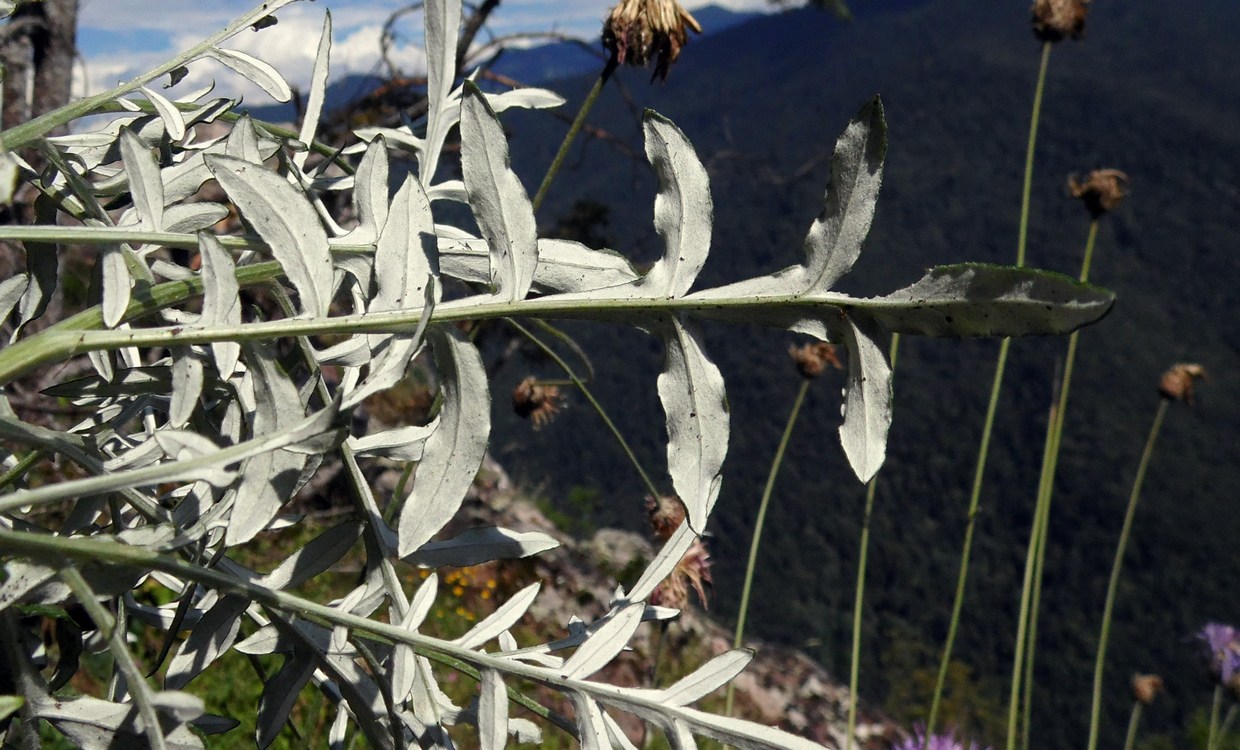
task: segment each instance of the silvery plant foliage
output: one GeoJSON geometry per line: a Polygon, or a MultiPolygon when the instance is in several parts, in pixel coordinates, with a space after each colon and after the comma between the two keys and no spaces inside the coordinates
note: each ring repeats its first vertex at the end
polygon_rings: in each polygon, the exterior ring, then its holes
{"type": "Polygon", "coordinates": [[[720,495],[730,427],[725,385],[698,332],[700,319],[754,321],[836,342],[847,349],[849,368],[839,437],[859,480],[869,480],[882,464],[892,409],[887,343],[892,332],[945,336],[1008,336],[1069,331],[1105,315],[1112,294],[1045,271],[972,264],[933,268],[911,286],[878,298],[854,298],[831,290],[861,253],[877,200],[887,142],[880,102],[867,104],[839,138],[822,212],[810,225],[800,265],[717,288],[694,289],[711,242],[712,206],[707,174],[684,133],[658,113],[644,116],[645,150],[659,181],[653,216],[666,253],[643,275],[616,252],[538,236],[527,190],[511,170],[499,113],[509,107],[556,107],[560,97],[533,88],[494,94],[453,78],[461,0],[428,0],[425,10],[429,108],[421,122],[358,132],[356,168],[341,174],[321,167],[342,159],[314,142],[331,58],[330,16],[325,23],[304,121],[295,133],[231,114],[236,101],[210,98],[210,89],[170,100],[159,83],[191,66],[222,65],[285,100],[291,91],[277,70],[257,58],[218,46],[231,34],[265,22],[290,0],[268,2],[181,57],[133,82],[5,132],[5,165],[39,193],[36,226],[0,226],[0,238],[24,247],[28,272],[0,281],[0,304],[16,331],[0,353],[0,438],[13,447],[4,468],[19,477],[23,462],[52,456],[75,477],[31,487],[5,478],[0,501],[0,622],[5,695],[0,702],[8,744],[33,748],[40,719],[83,748],[194,748],[236,722],[208,714],[190,682],[228,651],[284,657],[261,690],[255,742],[264,748],[278,735],[303,687],[312,685],[336,706],[335,722],[313,745],[339,747],[354,736],[377,748],[453,747],[453,726],[472,725],[483,749],[564,729],[586,748],[633,748],[614,717],[628,712],[663,730],[675,748],[693,748],[702,736],[743,748],[799,749],[818,745],[767,726],[704,712],[693,705],[742,671],[752,655],[743,649],[719,655],[668,687],[620,687],[595,679],[645,622],[677,616],[645,602],[705,527],[720,495]],[[619,589],[602,618],[564,623],[560,639],[520,644],[511,630],[539,595],[535,585],[518,593],[453,641],[421,630],[437,596],[437,575],[407,591],[396,566],[442,567],[539,554],[557,544],[544,534],[482,528],[443,538],[484,458],[490,435],[490,390],[480,353],[457,322],[509,316],[586,319],[639,327],[661,340],[667,356],[653,382],[666,412],[667,470],[688,517],[629,590],[619,589]],[[235,553],[264,532],[298,522],[282,509],[328,457],[343,463],[356,506],[352,519],[317,536],[264,575],[235,562],[235,553]],[[434,364],[439,407],[430,423],[353,436],[345,427],[362,400],[394,385],[423,352],[434,364]],[[92,416],[65,430],[21,420],[6,400],[15,381],[83,356],[90,368],[47,392],[89,409],[92,416]],[[97,305],[35,331],[56,285],[58,251],[69,244],[89,247],[96,257],[97,305]],[[365,580],[337,602],[313,602],[290,592],[362,545],[366,553],[365,580]],[[416,462],[416,477],[400,498],[377,495],[361,468],[376,457],[416,462]],[[86,650],[109,650],[115,674],[101,695],[63,694],[86,650]],[[213,178],[244,221],[248,233],[222,237],[210,230],[231,211],[227,204],[188,199],[213,178]],[[270,289],[285,307],[285,317],[264,320],[244,311],[238,294],[249,286],[270,289]],[[435,681],[445,665],[477,681],[474,700],[456,706],[435,681]],[[541,709],[516,684],[558,690],[574,708],[572,719],[541,709]],[[51,127],[100,110],[118,114],[98,130],[48,138],[51,127]],[[138,663],[129,635],[140,627],[163,633],[158,663],[138,663]],[[462,181],[436,178],[443,145],[459,128],[462,181]],[[54,628],[56,647],[50,650],[30,613],[63,620],[71,608],[86,611],[85,625],[54,628]],[[437,204],[468,204],[478,233],[437,222],[437,204]],[[324,196],[351,193],[351,220],[341,227],[324,196]],[[132,594],[139,585],[166,589],[166,606],[147,605],[132,594]],[[34,147],[49,166],[36,173],[15,152],[34,147]],[[204,140],[195,125],[228,122],[227,134],[204,140]],[[296,369],[275,354],[280,339],[300,354],[296,369]],[[417,171],[398,171],[394,151],[415,157],[417,171]],[[475,292],[444,296],[450,279],[475,292]],[[336,343],[317,349],[311,337],[325,334],[336,343]],[[166,659],[162,684],[148,676],[166,659]]]}

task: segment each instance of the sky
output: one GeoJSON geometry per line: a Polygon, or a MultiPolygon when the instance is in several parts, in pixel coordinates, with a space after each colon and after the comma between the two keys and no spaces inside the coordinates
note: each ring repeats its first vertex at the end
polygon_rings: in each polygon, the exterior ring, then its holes
{"type": "MultiPolygon", "coordinates": [[[[256,5],[254,0],[167,0],[157,3],[146,0],[80,0],[78,45],[82,53],[82,68],[77,77],[79,94],[98,93],[157,65],[221,29],[256,5]]],[[[300,0],[278,12],[278,24],[258,32],[245,30],[225,46],[258,56],[275,66],[294,85],[307,89],[326,9],[331,11],[333,30],[330,80],[349,74],[381,71],[379,44],[383,24],[395,12],[410,5],[409,0],[300,0]]],[[[598,36],[602,20],[615,0],[503,0],[486,28],[491,35],[549,31],[591,39],[598,36]]],[[[215,95],[241,95],[254,104],[263,96],[260,90],[214,62],[204,61],[191,66],[189,76],[170,93],[183,94],[215,81],[215,95]]],[[[424,69],[420,12],[404,15],[395,27],[396,39],[391,58],[402,72],[417,73],[424,69]]],[[[767,0],[681,0],[688,9],[713,4],[737,10],[764,9],[767,0]]]]}

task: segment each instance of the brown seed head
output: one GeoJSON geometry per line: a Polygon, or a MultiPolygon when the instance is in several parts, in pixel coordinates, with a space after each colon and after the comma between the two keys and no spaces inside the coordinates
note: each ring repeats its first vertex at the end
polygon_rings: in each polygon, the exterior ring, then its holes
{"type": "Polygon", "coordinates": [[[1159,386],[1159,392],[1163,398],[1183,401],[1189,405],[1193,405],[1194,389],[1194,381],[1198,379],[1208,379],[1207,371],[1200,364],[1190,363],[1177,363],[1161,375],[1159,386]]]}
{"type": "Polygon", "coordinates": [[[686,518],[686,511],[683,503],[676,495],[664,495],[657,498],[647,496],[645,503],[654,538],[661,543],[666,542],[686,518]]]}
{"type": "Polygon", "coordinates": [[[654,75],[664,81],[671,66],[679,56],[681,49],[688,41],[688,29],[701,34],[702,29],[696,20],[674,0],[622,0],[612,9],[604,25],[602,36],[603,45],[610,52],[613,63],[645,67],[652,58],[656,60],[654,75]]]}
{"type": "Polygon", "coordinates": [[[1144,705],[1150,705],[1158,692],[1163,688],[1164,684],[1161,677],[1153,674],[1133,674],[1131,681],[1131,686],[1134,699],[1144,705]]]}
{"type": "Polygon", "coordinates": [[[519,383],[512,393],[514,411],[521,417],[530,419],[536,431],[551,421],[560,409],[561,394],[558,386],[539,383],[534,376],[528,376],[519,383]]]}
{"type": "Polygon", "coordinates": [[[1068,180],[1069,190],[1072,196],[1081,200],[1094,219],[1117,208],[1127,194],[1128,175],[1118,169],[1098,169],[1089,173],[1083,181],[1079,181],[1076,175],[1071,175],[1068,180]]]}
{"type": "Polygon", "coordinates": [[[1058,42],[1066,38],[1078,39],[1083,35],[1089,0],[1035,0],[1032,7],[1033,25],[1034,34],[1040,40],[1046,42],[1058,42]]]}
{"type": "Polygon", "coordinates": [[[656,586],[650,597],[651,604],[679,609],[685,609],[689,603],[689,591],[694,591],[703,608],[708,608],[708,598],[705,587],[712,584],[710,556],[703,540],[699,537],[690,547],[666,579],[656,586]]]}
{"type": "Polygon", "coordinates": [[[842,369],[842,365],[836,353],[836,346],[826,342],[811,342],[798,347],[794,346],[789,346],[789,353],[801,375],[807,379],[814,379],[821,375],[828,364],[837,369],[842,369]]]}

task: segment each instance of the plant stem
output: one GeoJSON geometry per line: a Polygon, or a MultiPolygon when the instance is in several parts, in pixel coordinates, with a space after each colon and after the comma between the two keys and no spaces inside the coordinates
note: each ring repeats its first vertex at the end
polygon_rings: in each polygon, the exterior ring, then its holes
{"type": "MultiPolygon", "coordinates": [[[[776,477],[780,468],[796,422],[808,391],[811,381],[807,379],[803,379],[796,395],[767,477],[754,527],[745,574],[734,637],[734,649],[742,646],[758,552],[776,477]]],[[[726,691],[725,714],[731,716],[734,710],[735,684],[730,682],[726,691]]]]}
{"type": "Polygon", "coordinates": [[[567,362],[529,330],[516,321],[508,318],[507,322],[538,347],[562,369],[591,405],[615,438],[639,475],[651,498],[657,499],[661,494],[620,430],[610,418],[605,408],[597,400],[587,385],[575,372],[567,362]]]}
{"type": "Polygon", "coordinates": [[[1134,701],[1133,709],[1131,713],[1124,746],[1124,750],[1133,750],[1134,745],[1143,705],[1140,701],[1134,701]]]}
{"type": "Polygon", "coordinates": [[[1216,735],[1218,727],[1218,716],[1221,704],[1223,688],[1222,685],[1216,685],[1213,696],[1206,747],[1206,750],[1214,750],[1216,743],[1216,735]]]}
{"type": "Polygon", "coordinates": [[[1023,183],[1018,246],[1016,264],[1021,267],[1025,264],[1031,199],[1034,158],[1042,104],[1052,42],[1043,42],[1041,58],[1036,82],[1028,138],[1023,183]]]}
{"type": "Polygon", "coordinates": [[[1162,398],[1150,429],[1133,484],[1114,559],[1105,601],[1094,672],[1088,749],[1093,750],[1097,747],[1102,695],[1102,686],[1106,652],[1109,640],[1111,622],[1121,569],[1142,486],[1157,437],[1170,402],[1168,398],[1162,398]]]}
{"type": "MultiPolygon", "coordinates": [[[[1040,518],[1041,522],[1031,535],[1031,545],[1036,545],[1033,598],[1032,599],[1023,692],[1022,748],[1029,748],[1030,716],[1032,702],[1033,674],[1036,647],[1037,631],[1046,552],[1048,541],[1050,509],[1070,390],[1079,343],[1079,330],[1070,334],[1062,381],[1058,391],[1058,397],[1050,412],[1035,507],[1035,518],[1040,518]]],[[[1084,251],[1079,280],[1084,283],[1088,280],[1100,222],[1096,219],[1091,222],[1084,251]]]]}
{"type": "Polygon", "coordinates": [[[596,102],[604,86],[617,67],[617,62],[613,59],[608,61],[578,111],[548,170],[543,179],[531,204],[533,212],[537,213],[543,202],[554,179],[562,167],[572,144],[584,124],[586,118],[596,102]]]}

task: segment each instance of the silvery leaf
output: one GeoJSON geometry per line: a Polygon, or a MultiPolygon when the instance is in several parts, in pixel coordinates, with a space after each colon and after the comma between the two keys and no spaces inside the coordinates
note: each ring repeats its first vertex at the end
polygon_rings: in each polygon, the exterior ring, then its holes
{"type": "Polygon", "coordinates": [[[250,115],[246,112],[232,127],[225,142],[225,155],[261,165],[264,160],[261,154],[258,135],[250,115]]]}
{"type": "MultiPolygon", "coordinates": [[[[136,707],[132,704],[111,702],[89,697],[80,697],[71,700],[51,699],[42,700],[33,706],[35,715],[49,722],[65,735],[74,746],[83,750],[113,750],[117,748],[146,747],[150,744],[145,731],[140,728],[136,707]]],[[[164,734],[165,746],[169,750],[200,750],[203,746],[202,741],[184,724],[174,724],[171,729],[165,728],[164,734]]]]}
{"type": "Polygon", "coordinates": [[[324,572],[345,556],[354,545],[361,534],[361,524],[354,522],[345,522],[329,529],[298,549],[275,569],[264,578],[263,585],[273,589],[294,588],[324,572]]]}
{"type": "Polygon", "coordinates": [[[189,347],[178,347],[173,350],[172,382],[171,401],[169,411],[169,424],[173,427],[179,428],[186,425],[198,403],[203,387],[204,376],[202,363],[189,347]]]}
{"type": "Polygon", "coordinates": [[[543,532],[519,532],[497,527],[484,527],[468,530],[449,540],[427,542],[404,560],[413,564],[434,568],[449,566],[466,567],[494,560],[523,558],[559,547],[559,542],[543,532]]]}
{"type": "Polygon", "coordinates": [[[576,721],[579,731],[582,750],[611,750],[612,746],[609,736],[608,728],[604,717],[604,713],[598,703],[589,696],[574,690],[570,695],[576,714],[576,721]]]}
{"type": "MultiPolygon", "coordinates": [[[[325,98],[329,67],[332,29],[331,11],[327,9],[317,49],[303,121],[297,139],[308,146],[313,143],[318,126],[325,98]]],[[[303,169],[310,149],[304,150],[293,155],[293,162],[299,169],[303,169]]]]}
{"type": "Polygon", "coordinates": [[[529,293],[537,263],[537,237],[533,211],[524,187],[511,168],[507,141],[501,124],[478,89],[467,82],[461,124],[462,172],[470,205],[481,232],[490,249],[490,282],[497,297],[510,301],[519,301],[529,293]]]}
{"type": "Polygon", "coordinates": [[[226,156],[213,155],[206,158],[208,166],[226,192],[269,247],[300,296],[302,308],[312,315],[326,317],[333,294],[334,285],[331,256],[326,233],[314,210],[304,196],[276,173],[256,165],[226,156]]]}
{"type": "Polygon", "coordinates": [[[671,686],[660,691],[658,702],[674,706],[684,706],[697,701],[728,683],[742,671],[750,662],[754,655],[752,651],[739,649],[735,649],[716,656],[690,674],[682,678],[671,686]]]}
{"type": "Polygon", "coordinates": [[[561,673],[566,679],[585,679],[604,667],[614,659],[627,645],[641,622],[645,606],[640,602],[635,602],[624,607],[614,613],[599,627],[590,636],[564,664],[561,673]]]}
{"type": "Polygon", "coordinates": [[[293,655],[286,657],[279,671],[265,682],[259,701],[257,712],[255,740],[257,747],[266,749],[278,737],[299,697],[302,690],[308,683],[317,669],[315,661],[310,655],[295,649],[293,655]]]}
{"type": "Polygon", "coordinates": [[[608,714],[604,713],[603,717],[606,724],[612,747],[621,750],[639,750],[628,738],[625,732],[613,718],[608,714]]]}
{"type": "Polygon", "coordinates": [[[346,442],[358,457],[381,457],[401,461],[420,461],[424,452],[424,443],[438,427],[438,419],[425,426],[406,426],[383,431],[360,437],[349,437],[346,442]]]}
{"type": "Polygon", "coordinates": [[[427,439],[412,490],[401,509],[398,528],[400,557],[405,557],[426,542],[448,522],[460,506],[484,459],[490,431],[490,396],[485,368],[477,348],[454,326],[432,329],[428,334],[432,342],[441,389],[442,407],[437,430],[427,439]]]}
{"type": "Polygon", "coordinates": [[[541,584],[535,583],[522,589],[488,616],[481,620],[465,634],[453,642],[463,648],[474,649],[497,637],[503,632],[510,629],[527,611],[537,595],[541,584]]]}
{"type": "Polygon", "coordinates": [[[239,617],[250,604],[245,598],[233,595],[225,595],[200,620],[169,663],[164,684],[168,689],[177,690],[182,688],[233,645],[240,628],[239,617]]]}
{"type": "Polygon", "coordinates": [[[506,747],[509,727],[508,704],[508,695],[501,674],[495,670],[483,668],[480,672],[480,694],[478,708],[479,747],[483,750],[502,750],[506,747]]]}
{"type": "MultiPolygon", "coordinates": [[[[369,309],[375,311],[406,309],[422,304],[428,290],[428,280],[433,281],[438,275],[434,226],[429,202],[418,181],[409,175],[393,199],[390,213],[385,213],[375,252],[374,271],[377,290],[369,309]]],[[[438,285],[434,285],[435,294],[434,303],[438,303],[438,285]]]]}
{"type": "Polygon", "coordinates": [[[658,392],[667,417],[668,445],[668,467],[676,492],[686,507],[690,525],[699,532],[704,530],[707,517],[717,499],[722,481],[721,470],[726,455],[729,435],[729,414],[722,375],[706,355],[696,327],[674,318],[661,329],[665,352],[664,368],[657,381],[658,392]]]}
{"type": "Polygon", "coordinates": [[[450,95],[456,72],[456,56],[457,40],[461,19],[461,0],[427,0],[424,7],[425,47],[427,58],[427,91],[428,109],[426,142],[419,152],[419,175],[424,186],[431,184],[443,144],[450,126],[445,111],[450,105],[450,95]]]}
{"type": "Polygon", "coordinates": [[[213,47],[206,51],[205,56],[215,59],[256,84],[275,100],[281,102],[290,101],[292,94],[291,89],[285,80],[273,66],[248,54],[234,50],[217,47],[213,47]]]}
{"type": "Polygon", "coordinates": [[[644,119],[646,152],[658,178],[659,187],[654,210],[654,226],[666,245],[664,255],[636,285],[643,296],[682,297],[687,293],[704,264],[709,251],[713,217],[713,208],[707,173],[686,136],[669,120],[648,110],[644,119]]]}
{"type": "Polygon", "coordinates": [[[351,243],[364,244],[375,242],[388,219],[389,205],[389,161],[385,139],[381,135],[370,142],[354,176],[353,207],[358,219],[358,226],[340,240],[351,243]]]}
{"type": "MultiPolygon", "coordinates": [[[[633,282],[640,278],[626,258],[610,250],[594,250],[574,241],[554,239],[538,239],[538,262],[534,272],[533,287],[539,291],[573,293],[620,286],[633,282]]],[[[460,240],[441,237],[438,243],[438,253],[442,271],[445,275],[474,283],[490,283],[489,249],[486,241],[479,239],[460,240]]]]}
{"type": "Polygon", "coordinates": [[[659,583],[667,577],[679,562],[697,538],[689,523],[685,522],[677,528],[656,554],[655,558],[648,564],[638,581],[623,599],[631,601],[644,601],[659,583]]]}
{"type": "Polygon", "coordinates": [[[22,299],[26,293],[29,286],[29,277],[23,274],[19,274],[10,277],[0,282],[0,320],[5,320],[22,299]]]}
{"type": "Polygon", "coordinates": [[[853,314],[842,327],[844,340],[848,350],[848,378],[843,409],[844,421],[839,430],[842,447],[859,481],[867,482],[877,473],[885,458],[887,433],[891,422],[892,410],[891,369],[886,357],[888,336],[879,325],[865,317],[853,314]]]}
{"type": "Polygon", "coordinates": [[[668,739],[671,743],[673,750],[697,750],[698,746],[689,727],[683,722],[677,721],[673,721],[667,732],[668,739]]]}
{"type": "MultiPolygon", "coordinates": [[[[395,699],[401,701],[407,698],[413,689],[417,673],[416,653],[410,645],[398,642],[393,649],[391,679],[395,699]]],[[[404,615],[400,621],[400,626],[407,631],[414,632],[420,627],[431,610],[438,589],[438,576],[432,572],[417,590],[404,615]]]]}
{"type": "Polygon", "coordinates": [[[922,279],[910,286],[874,300],[876,306],[871,314],[889,330],[935,336],[1018,336],[1032,334],[1062,334],[1096,321],[1108,312],[1115,299],[1114,293],[1100,287],[1081,283],[1063,274],[1035,269],[968,263],[931,268],[922,279]]]}
{"type": "Polygon", "coordinates": [[[105,327],[114,328],[121,322],[128,307],[131,294],[132,280],[122,246],[116,245],[104,245],[100,256],[102,287],[102,314],[105,327]]]}
{"type": "Polygon", "coordinates": [[[886,128],[881,101],[877,97],[865,105],[838,140],[832,160],[831,178],[824,201],[824,209],[809,231],[804,243],[806,258],[805,288],[797,291],[807,293],[828,291],[855,263],[870,228],[881,184],[887,143],[886,128]]]}
{"type": "MultiPolygon", "coordinates": [[[[31,282],[26,288],[19,305],[19,323],[13,334],[14,341],[23,326],[43,315],[55,291],[58,280],[58,254],[56,244],[27,241],[24,245],[26,256],[27,274],[31,282]]],[[[40,224],[55,223],[57,209],[48,199],[42,197],[35,199],[35,221],[40,224]]]]}
{"type": "MultiPolygon", "coordinates": [[[[202,259],[202,326],[241,326],[241,287],[237,283],[237,268],[228,252],[213,233],[201,232],[198,236],[198,252],[202,259]]],[[[221,378],[229,379],[237,368],[237,362],[241,356],[241,344],[230,341],[220,341],[211,344],[211,352],[216,361],[216,368],[221,378]]]]}
{"type": "Polygon", "coordinates": [[[188,204],[180,203],[169,206],[163,211],[164,231],[176,233],[194,233],[211,227],[228,217],[228,209],[221,204],[202,201],[188,204]]]}
{"type": "Polygon", "coordinates": [[[164,196],[158,163],[150,148],[135,135],[132,130],[125,128],[121,130],[119,142],[134,206],[146,229],[157,232],[163,230],[164,196]]]}
{"type": "Polygon", "coordinates": [[[741,750],[823,750],[823,746],[817,743],[768,726],[749,721],[712,714],[692,708],[684,707],[675,710],[676,719],[685,724],[695,734],[712,738],[741,750]]]}
{"type": "Polygon", "coordinates": [[[141,85],[140,90],[152,104],[158,113],[171,140],[177,142],[184,138],[186,131],[185,123],[181,113],[173,103],[159,93],[141,85]]]}

